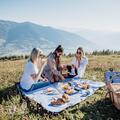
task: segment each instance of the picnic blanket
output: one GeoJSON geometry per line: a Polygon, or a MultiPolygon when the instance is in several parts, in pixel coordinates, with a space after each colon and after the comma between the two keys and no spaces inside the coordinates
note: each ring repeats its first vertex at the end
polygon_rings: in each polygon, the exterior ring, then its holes
{"type": "Polygon", "coordinates": [[[53,84],[51,84],[45,87],[29,92],[23,92],[25,96],[29,97],[28,98],[33,100],[42,105],[42,107],[48,111],[55,113],[61,112],[63,110],[78,103],[79,103],[84,100],[88,97],[92,95],[95,91],[101,87],[105,86],[105,83],[101,82],[95,82],[91,80],[82,79],[78,78],[75,78],[71,79],[66,79],[65,82],[71,82],[74,86],[77,83],[81,83],[85,82],[89,84],[90,86],[91,87],[87,90],[82,90],[82,89],[71,95],[70,94],[70,98],[69,102],[66,103],[61,105],[52,106],[51,104],[51,100],[55,97],[62,95],[65,92],[61,89],[60,85],[61,87],[62,82],[58,82],[53,84]],[[50,88],[51,88],[55,90],[57,92],[50,94],[46,94],[45,91],[46,89],[50,88]]]}

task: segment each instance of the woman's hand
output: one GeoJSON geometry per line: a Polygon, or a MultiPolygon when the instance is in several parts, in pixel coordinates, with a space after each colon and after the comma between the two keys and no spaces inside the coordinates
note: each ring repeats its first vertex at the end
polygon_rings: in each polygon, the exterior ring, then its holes
{"type": "Polygon", "coordinates": [[[62,70],[66,70],[67,68],[65,64],[63,64],[62,66],[61,64],[62,70]]]}

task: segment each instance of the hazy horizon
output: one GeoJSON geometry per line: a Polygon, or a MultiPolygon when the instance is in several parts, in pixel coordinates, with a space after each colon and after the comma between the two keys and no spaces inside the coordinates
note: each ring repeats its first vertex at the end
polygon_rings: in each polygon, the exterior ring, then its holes
{"type": "Polygon", "coordinates": [[[44,26],[50,26],[54,28],[65,30],[70,31],[68,32],[73,32],[82,36],[88,40],[97,44],[100,45],[108,44],[108,46],[105,46],[107,50],[107,47],[111,49],[117,49],[118,51],[119,47],[118,44],[120,44],[119,36],[120,28],[120,6],[120,1],[118,0],[74,0],[76,1],[70,0],[35,0],[37,1],[31,0],[22,0],[18,1],[14,0],[0,0],[0,19],[2,20],[6,20],[18,22],[26,22],[26,21],[30,22],[44,26]],[[116,32],[119,34],[114,34],[113,36],[101,34],[101,32],[109,32],[116,33],[116,32]],[[116,41],[113,47],[112,42],[116,41]],[[85,32],[85,30],[90,32],[89,33],[85,32]],[[94,33],[90,31],[95,31],[94,33]]]}
{"type": "Polygon", "coordinates": [[[29,21],[39,24],[56,27],[59,28],[65,27],[70,28],[81,28],[106,31],[108,30],[113,31],[120,31],[120,22],[119,24],[120,18],[120,1],[118,0],[74,0],[76,1],[70,0],[56,0],[50,0],[52,1],[46,0],[35,0],[37,1],[31,0],[22,0],[18,1],[14,0],[0,0],[0,19],[9,20],[20,22],[29,21]]]}

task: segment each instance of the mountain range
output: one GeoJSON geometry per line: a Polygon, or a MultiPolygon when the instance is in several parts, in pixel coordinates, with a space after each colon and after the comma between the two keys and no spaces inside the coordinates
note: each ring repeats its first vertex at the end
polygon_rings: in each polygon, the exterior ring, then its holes
{"type": "Polygon", "coordinates": [[[73,52],[78,48],[76,47],[82,46],[89,50],[95,49],[95,44],[82,37],[81,36],[71,32],[69,32],[51,27],[47,26],[44,26],[36,24],[29,22],[25,22],[19,23],[17,22],[0,20],[0,56],[17,55],[25,54],[30,53],[33,47],[38,47],[44,50],[47,55],[50,51],[54,50],[57,45],[62,44],[65,49],[65,51],[66,53],[73,52]]]}
{"type": "Polygon", "coordinates": [[[96,30],[89,29],[77,28],[68,28],[64,30],[77,34],[90,41],[94,43],[98,46],[99,50],[107,49],[114,50],[118,50],[119,52],[120,48],[120,32],[118,31],[112,31],[108,30],[110,31],[96,30]]]}

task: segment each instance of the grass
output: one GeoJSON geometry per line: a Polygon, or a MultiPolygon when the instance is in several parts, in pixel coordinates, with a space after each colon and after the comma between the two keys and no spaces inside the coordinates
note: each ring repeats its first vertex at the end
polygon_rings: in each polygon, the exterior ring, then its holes
{"type": "MultiPolygon", "coordinates": [[[[105,102],[110,103],[109,99],[105,99],[106,89],[104,88],[99,89],[96,93],[84,101],[76,105],[65,110],[57,115],[49,114],[44,110],[43,111],[41,107],[39,112],[36,110],[36,106],[34,102],[31,104],[31,108],[26,107],[26,101],[21,104],[20,103],[20,96],[17,91],[16,88],[15,83],[18,82],[22,73],[26,60],[21,60],[11,61],[7,60],[9,61],[1,61],[0,64],[0,120],[28,120],[56,120],[106,120],[119,120],[120,118],[120,111],[119,111],[111,104],[104,104],[107,103],[105,102]]],[[[86,71],[85,78],[87,79],[91,79],[97,81],[104,81],[104,72],[108,70],[111,66],[115,71],[120,71],[120,56],[118,55],[101,56],[103,55],[99,56],[88,56],[89,60],[89,64],[86,71]]],[[[72,58],[63,58],[61,63],[70,63],[70,62],[72,58]]]]}

